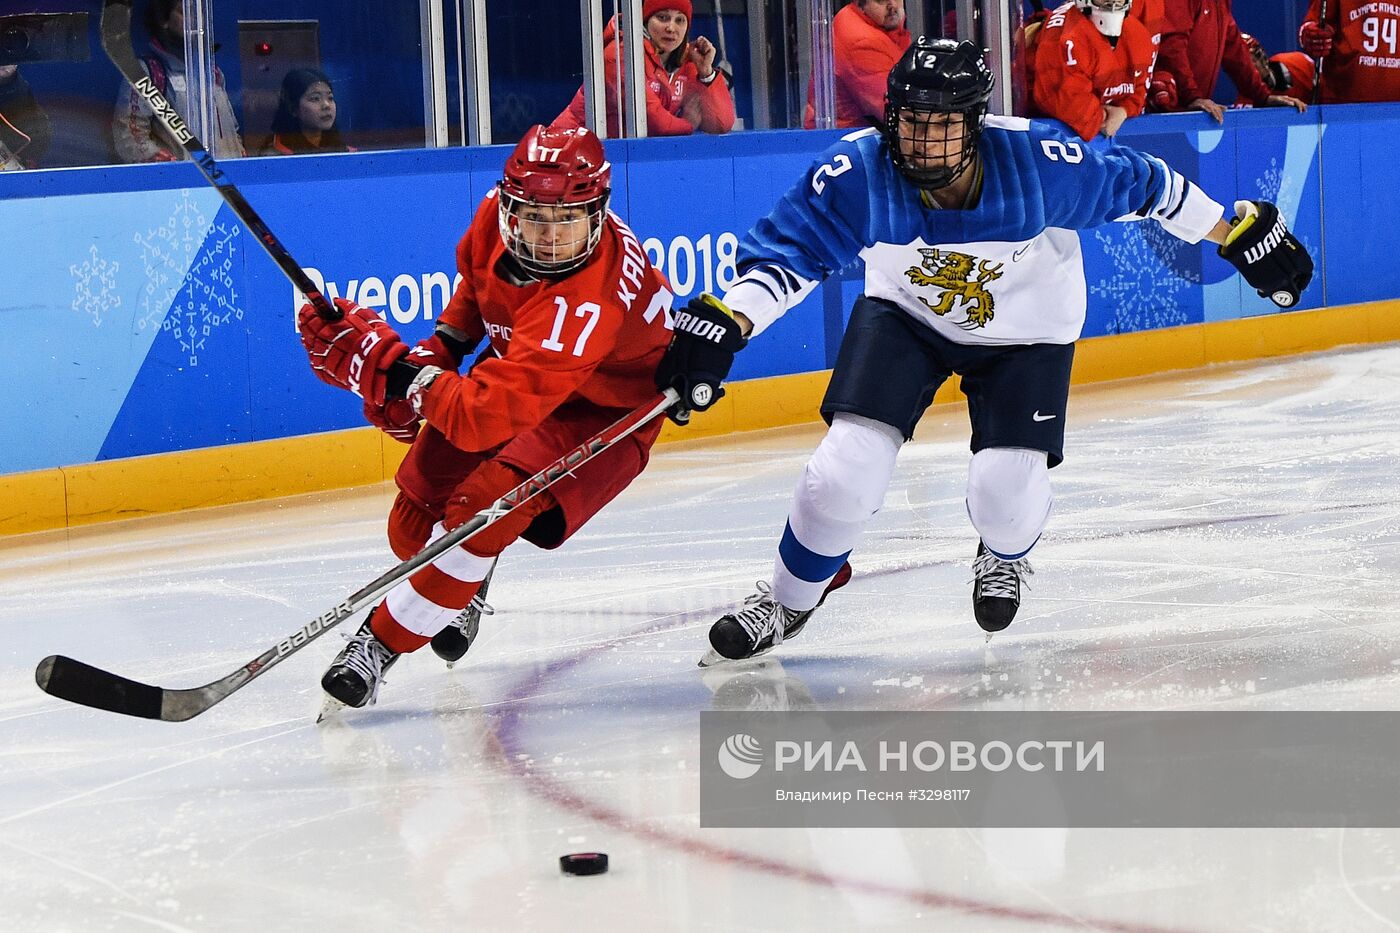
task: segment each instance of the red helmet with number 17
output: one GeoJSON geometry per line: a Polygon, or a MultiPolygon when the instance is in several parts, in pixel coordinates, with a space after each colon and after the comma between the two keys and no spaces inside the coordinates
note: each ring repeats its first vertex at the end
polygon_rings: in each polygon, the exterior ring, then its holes
{"type": "Polygon", "coordinates": [[[507,249],[529,274],[544,276],[563,276],[585,265],[601,238],[610,195],[611,165],[597,136],[587,128],[559,129],[537,125],[528,130],[507,160],[499,187],[499,228],[507,249]]]}

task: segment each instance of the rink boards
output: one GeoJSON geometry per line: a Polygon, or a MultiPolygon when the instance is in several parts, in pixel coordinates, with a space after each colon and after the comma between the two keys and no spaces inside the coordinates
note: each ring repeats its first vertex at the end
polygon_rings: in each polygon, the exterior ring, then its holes
{"type": "MultiPolygon", "coordinates": [[[[11,347],[11,402],[0,410],[1,534],[379,481],[392,473],[403,448],[363,426],[357,401],[311,378],[294,331],[294,291],[192,166],[183,164],[52,171],[0,176],[0,218],[20,247],[0,258],[11,347]]],[[[1119,224],[1082,234],[1090,312],[1082,343],[1075,378],[1082,381],[1400,337],[1390,299],[1400,298],[1400,269],[1391,232],[1400,201],[1391,170],[1400,105],[1333,107],[1303,115],[1281,110],[1230,113],[1223,129],[1198,113],[1130,120],[1123,141],[1159,155],[1222,202],[1238,197],[1274,199],[1318,261],[1318,275],[1296,312],[1278,313],[1207,247],[1182,244],[1151,224],[1119,224]]],[[[453,249],[479,201],[498,177],[506,147],[236,161],[228,172],[301,264],[330,292],[379,308],[409,341],[426,335],[453,287],[453,249]]],[[[733,279],[736,241],[800,175],[836,133],[772,132],[696,139],[624,141],[608,144],[614,167],[614,209],[631,224],[682,300],[705,289],[721,290],[733,279]]],[[[731,395],[686,437],[811,420],[861,278],[856,266],[834,277],[737,358],[731,395]]]]}

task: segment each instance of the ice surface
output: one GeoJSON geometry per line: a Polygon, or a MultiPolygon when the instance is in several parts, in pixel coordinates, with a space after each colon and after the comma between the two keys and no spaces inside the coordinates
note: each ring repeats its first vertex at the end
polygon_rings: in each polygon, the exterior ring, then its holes
{"type": "Polygon", "coordinates": [[[502,561],[479,642],[453,672],[425,651],[396,665],[376,707],[316,728],[319,672],[341,642],[334,632],[207,714],[182,725],[134,720],[64,704],[37,691],[32,668],[43,655],[60,652],[165,687],[198,685],[232,670],[391,565],[382,530],[392,493],[385,487],[3,540],[0,551],[0,928],[7,931],[203,930],[663,930],[1046,929],[1291,931],[1400,929],[1400,830],[701,830],[698,826],[698,712],[707,709],[1395,709],[1399,706],[1400,348],[1377,348],[1075,389],[1065,464],[1052,473],[1057,501],[1020,618],[987,646],[970,616],[969,563],[977,543],[962,506],[968,431],[962,406],[934,409],[902,456],[890,497],[852,559],[858,574],[793,642],[748,668],[697,670],[707,624],[767,575],[794,481],[821,430],[791,429],[661,448],[646,476],[560,552],[515,547],[502,561]],[[595,879],[561,876],[557,855],[591,848],[610,852],[613,871],[595,879]]]}

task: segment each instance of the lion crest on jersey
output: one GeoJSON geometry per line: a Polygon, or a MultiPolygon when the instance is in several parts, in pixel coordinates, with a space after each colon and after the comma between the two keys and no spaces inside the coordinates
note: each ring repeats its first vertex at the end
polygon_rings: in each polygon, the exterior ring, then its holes
{"type": "Polygon", "coordinates": [[[919,249],[923,261],[921,266],[912,266],[904,273],[913,285],[941,289],[942,293],[934,303],[918,295],[919,299],[933,314],[943,317],[956,308],[968,315],[966,321],[958,322],[958,326],[968,330],[984,327],[995,317],[995,300],[984,286],[1002,277],[1003,264],[978,259],[972,255],[931,247],[919,249]]]}

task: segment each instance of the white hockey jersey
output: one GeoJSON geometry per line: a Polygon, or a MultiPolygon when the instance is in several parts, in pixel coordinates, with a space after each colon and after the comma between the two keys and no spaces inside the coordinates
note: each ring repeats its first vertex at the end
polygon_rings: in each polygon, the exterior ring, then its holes
{"type": "Polygon", "coordinates": [[[1221,218],[1224,208],[1158,158],[1119,145],[1095,151],[1051,124],[989,116],[978,146],[984,169],[981,196],[970,210],[950,210],[926,207],[919,190],[896,171],[881,133],[873,129],[851,133],[825,151],[806,174],[742,240],[737,259],[740,276],[723,297],[729,307],[746,315],[759,333],[827,278],[860,256],[866,267],[865,294],[889,301],[948,339],[964,344],[1069,343],[1079,338],[1085,318],[1087,295],[1078,231],[1114,221],[1158,220],[1173,236],[1199,243],[1221,218]]]}

